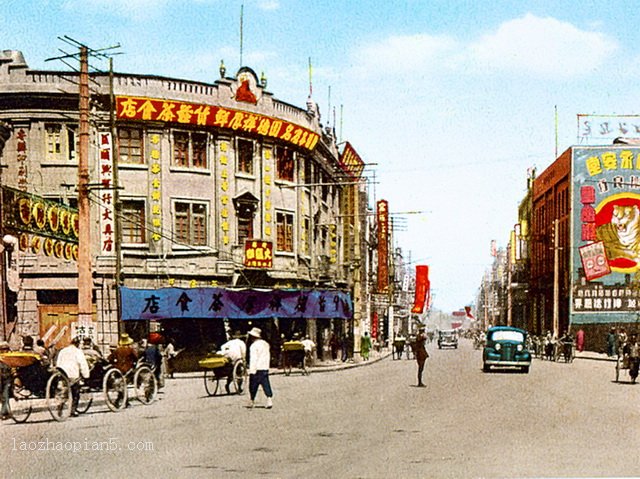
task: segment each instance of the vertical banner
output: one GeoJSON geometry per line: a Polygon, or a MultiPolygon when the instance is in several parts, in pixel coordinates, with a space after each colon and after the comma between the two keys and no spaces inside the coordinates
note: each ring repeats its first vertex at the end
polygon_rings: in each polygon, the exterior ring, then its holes
{"type": "Polygon", "coordinates": [[[101,187],[100,192],[100,238],[101,246],[100,255],[109,256],[115,255],[115,247],[114,242],[116,241],[114,224],[115,218],[113,180],[113,152],[112,137],[110,133],[106,132],[99,132],[99,179],[101,187]]]}
{"type": "Polygon", "coordinates": [[[377,312],[373,312],[372,316],[371,327],[371,337],[372,341],[378,337],[379,321],[379,317],[377,312]]]}
{"type": "Polygon", "coordinates": [[[377,203],[377,215],[378,233],[377,237],[378,241],[378,280],[377,288],[379,293],[387,292],[389,285],[388,245],[389,237],[389,221],[388,202],[385,200],[379,200],[377,203]]]}
{"type": "Polygon", "coordinates": [[[414,304],[411,312],[415,314],[420,314],[424,312],[425,305],[427,304],[427,298],[429,294],[430,284],[428,277],[429,269],[427,265],[418,265],[416,268],[416,276],[415,295],[414,304]]]}

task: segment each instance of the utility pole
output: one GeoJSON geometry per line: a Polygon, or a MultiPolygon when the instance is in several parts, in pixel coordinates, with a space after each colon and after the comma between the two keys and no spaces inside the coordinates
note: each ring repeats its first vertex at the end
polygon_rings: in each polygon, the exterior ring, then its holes
{"type": "Polygon", "coordinates": [[[512,326],[512,289],[511,285],[512,281],[512,270],[511,249],[512,245],[509,243],[507,250],[506,260],[507,266],[507,326],[512,326]]]}
{"type": "Polygon", "coordinates": [[[559,338],[559,248],[558,244],[559,240],[558,223],[558,219],[555,219],[553,223],[553,250],[554,258],[553,281],[553,338],[559,338]]]}
{"type": "Polygon", "coordinates": [[[79,106],[79,139],[78,162],[78,204],[79,224],[78,247],[78,323],[85,326],[90,324],[92,320],[92,305],[93,283],[91,264],[91,228],[89,195],[89,170],[88,166],[89,156],[89,86],[88,63],[88,49],[83,44],[80,48],[79,106]]]}
{"type": "MultiPolygon", "coordinates": [[[[2,322],[2,340],[9,340],[8,336],[7,323],[8,319],[7,314],[7,300],[6,296],[7,280],[7,274],[5,256],[4,245],[0,243],[0,319],[2,322]]],[[[4,194],[2,176],[2,169],[1,160],[3,156],[3,151],[6,140],[10,138],[10,127],[7,123],[0,121],[0,238],[4,236],[3,220],[4,202],[4,194]]]]}
{"type": "Polygon", "coordinates": [[[78,48],[79,52],[70,54],[63,51],[65,55],[45,60],[62,60],[65,64],[67,59],[79,59],[79,126],[78,159],[78,215],[79,219],[78,236],[78,325],[89,326],[93,320],[93,281],[91,243],[91,220],[89,194],[89,125],[90,103],[89,76],[89,56],[108,58],[108,54],[103,51],[119,48],[120,44],[100,50],[94,50],[67,36],[59,38],[70,45],[78,48]]]}

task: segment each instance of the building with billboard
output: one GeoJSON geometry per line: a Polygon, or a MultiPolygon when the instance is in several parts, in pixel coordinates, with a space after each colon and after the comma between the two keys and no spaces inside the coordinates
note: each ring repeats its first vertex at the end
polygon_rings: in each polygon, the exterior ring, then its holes
{"type": "Polygon", "coordinates": [[[603,351],[606,333],[612,327],[636,330],[640,324],[638,305],[640,291],[640,147],[626,144],[615,144],[607,146],[573,146],[568,149],[534,181],[531,226],[530,290],[533,309],[532,329],[538,334],[548,330],[561,334],[564,329],[585,330],[587,349],[603,351]]]}
{"type": "Polygon", "coordinates": [[[360,182],[363,162],[350,145],[347,154],[337,144],[334,129],[322,124],[318,106],[309,98],[304,109],[279,100],[267,88],[267,78],[244,66],[230,77],[221,63],[218,78],[209,83],[142,74],[90,73],[91,105],[89,136],[89,183],[93,322],[87,325],[78,325],[77,218],[78,154],[78,74],[70,71],[32,71],[19,51],[0,51],[0,120],[11,130],[1,157],[4,232],[18,237],[16,309],[7,333],[28,334],[63,344],[73,334],[90,334],[104,347],[114,343],[123,328],[140,338],[148,329],[150,320],[173,332],[178,341],[205,344],[220,334],[221,328],[235,327],[234,320],[263,325],[269,334],[274,326],[263,321],[276,318],[274,334],[303,329],[320,343],[331,328],[344,328],[353,317],[353,265],[363,241],[353,237],[367,231],[354,223],[354,211],[366,210],[366,187],[360,182]],[[250,292],[230,300],[224,309],[215,310],[213,297],[225,301],[227,292],[240,290],[287,290],[285,303],[261,304],[261,312],[250,292]],[[194,303],[204,297],[208,305],[194,303]],[[210,321],[222,315],[226,321],[210,321]]]}

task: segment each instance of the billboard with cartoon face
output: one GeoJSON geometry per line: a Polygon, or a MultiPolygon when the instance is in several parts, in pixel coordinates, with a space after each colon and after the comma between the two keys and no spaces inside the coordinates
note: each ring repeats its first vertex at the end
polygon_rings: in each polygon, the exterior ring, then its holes
{"type": "Polygon", "coordinates": [[[572,163],[572,266],[571,319],[573,323],[612,322],[635,321],[638,313],[640,282],[640,147],[617,146],[573,148],[572,163]]]}

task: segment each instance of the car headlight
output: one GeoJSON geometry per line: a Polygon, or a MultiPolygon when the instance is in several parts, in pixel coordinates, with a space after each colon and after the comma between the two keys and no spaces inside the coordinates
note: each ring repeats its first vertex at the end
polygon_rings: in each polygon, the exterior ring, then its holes
{"type": "Polygon", "coordinates": [[[496,343],[495,346],[495,350],[498,351],[501,349],[501,345],[500,343],[496,343]]]}
{"type": "Polygon", "coordinates": [[[518,352],[522,352],[523,350],[524,349],[522,344],[518,344],[516,349],[517,349],[518,352]]]}

